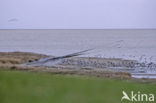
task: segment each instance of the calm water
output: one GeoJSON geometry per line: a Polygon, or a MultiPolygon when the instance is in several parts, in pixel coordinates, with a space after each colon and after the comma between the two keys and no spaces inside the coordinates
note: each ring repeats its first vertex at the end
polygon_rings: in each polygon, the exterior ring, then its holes
{"type": "Polygon", "coordinates": [[[146,61],[150,62],[151,61],[156,62],[156,30],[0,30],[0,52],[20,51],[29,52],[43,53],[44,54],[53,55],[57,56],[79,51],[91,48],[95,48],[95,50],[91,52],[87,55],[85,56],[94,56],[112,58],[117,58],[132,59],[142,61],[146,61]]]}

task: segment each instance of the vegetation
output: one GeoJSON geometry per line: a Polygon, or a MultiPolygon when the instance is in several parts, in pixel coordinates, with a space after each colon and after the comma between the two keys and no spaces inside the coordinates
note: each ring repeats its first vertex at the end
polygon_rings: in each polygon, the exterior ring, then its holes
{"type": "Polygon", "coordinates": [[[139,91],[143,93],[151,93],[156,94],[156,84],[152,83],[142,83],[132,82],[123,80],[117,80],[102,78],[83,76],[65,75],[45,73],[28,72],[21,71],[17,71],[1,70],[0,73],[0,103],[120,103],[121,98],[122,96],[122,92],[123,90],[130,94],[130,91],[134,91],[138,92],[139,91]]]}

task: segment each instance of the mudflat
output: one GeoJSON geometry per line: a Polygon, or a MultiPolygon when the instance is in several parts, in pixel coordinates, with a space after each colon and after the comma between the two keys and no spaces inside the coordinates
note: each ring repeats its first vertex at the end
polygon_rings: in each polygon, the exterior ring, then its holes
{"type": "Polygon", "coordinates": [[[116,64],[115,63],[120,64],[124,62],[124,64],[128,64],[132,62],[133,61],[128,60],[116,59],[117,58],[112,59],[102,58],[98,58],[80,57],[74,57],[64,60],[66,61],[62,64],[59,64],[55,66],[51,67],[41,67],[25,66],[21,66],[21,64],[27,62],[31,62],[37,60],[41,58],[48,57],[48,55],[39,54],[35,53],[25,52],[0,52],[0,70],[11,70],[26,71],[41,72],[54,74],[73,75],[77,75],[92,76],[106,78],[122,79],[126,80],[130,80],[148,82],[155,82],[156,80],[154,79],[136,79],[132,78],[130,73],[126,72],[116,71],[110,69],[106,67],[99,66],[98,63],[96,62],[102,62],[106,64],[104,65],[108,65],[106,63],[110,63],[109,65],[113,65],[114,65],[116,64]],[[75,60],[76,62],[77,60],[81,61],[85,61],[87,64],[87,61],[92,62],[94,63],[90,65],[85,67],[84,64],[75,64],[75,60]],[[98,64],[92,65],[95,63],[97,63],[98,64]],[[113,63],[114,63],[114,64],[110,64],[113,63]],[[95,62],[93,61],[97,61],[95,62]],[[84,66],[81,66],[82,65],[84,66]],[[92,66],[94,67],[91,67],[92,66]]]}

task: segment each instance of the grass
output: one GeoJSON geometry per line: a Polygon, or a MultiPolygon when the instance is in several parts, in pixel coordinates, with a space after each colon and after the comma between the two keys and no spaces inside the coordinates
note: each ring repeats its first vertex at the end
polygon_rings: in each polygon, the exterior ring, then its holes
{"type": "MultiPolygon", "coordinates": [[[[140,83],[132,82],[117,80],[108,79],[92,77],[83,76],[65,75],[58,75],[43,73],[26,72],[22,71],[7,71],[1,70],[0,73],[0,103],[120,103],[120,102],[122,96],[122,92],[123,90],[129,93],[132,91],[138,92],[139,91],[142,93],[152,93],[156,95],[156,84],[150,83],[140,83]]],[[[125,103],[128,103],[128,101],[125,101],[125,103]]]]}

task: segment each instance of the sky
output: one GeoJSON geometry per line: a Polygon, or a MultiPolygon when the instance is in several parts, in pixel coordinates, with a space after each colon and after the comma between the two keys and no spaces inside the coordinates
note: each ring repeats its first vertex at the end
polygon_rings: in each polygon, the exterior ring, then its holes
{"type": "Polygon", "coordinates": [[[146,28],[156,28],[156,0],[0,0],[0,29],[130,29],[137,28],[135,29],[146,28]]]}

